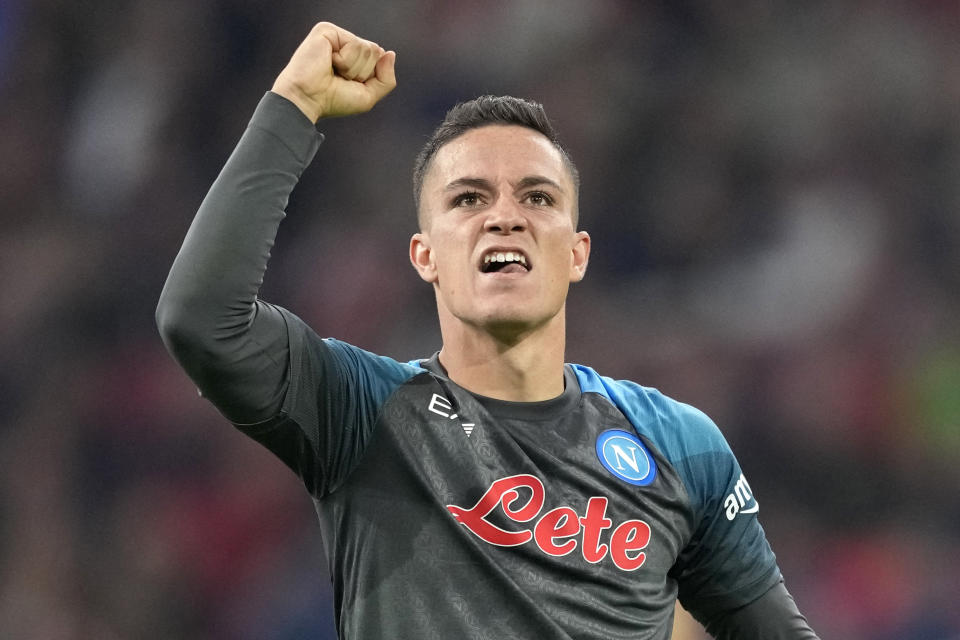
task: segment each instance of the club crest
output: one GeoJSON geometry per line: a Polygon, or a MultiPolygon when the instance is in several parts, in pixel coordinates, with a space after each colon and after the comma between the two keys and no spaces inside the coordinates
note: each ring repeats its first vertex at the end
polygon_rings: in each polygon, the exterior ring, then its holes
{"type": "Polygon", "coordinates": [[[599,436],[596,443],[596,450],[599,460],[608,471],[623,481],[636,486],[646,486],[653,482],[656,476],[656,467],[653,457],[639,439],[633,434],[620,430],[609,430],[599,436]]]}

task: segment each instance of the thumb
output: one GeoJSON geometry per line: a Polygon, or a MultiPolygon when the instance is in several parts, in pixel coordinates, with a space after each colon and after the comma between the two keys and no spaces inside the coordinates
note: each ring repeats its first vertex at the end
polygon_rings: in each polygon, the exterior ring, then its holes
{"type": "Polygon", "coordinates": [[[367,80],[364,84],[374,92],[375,98],[377,102],[395,88],[397,84],[395,69],[396,53],[393,51],[388,51],[379,59],[375,67],[375,71],[373,76],[367,80]]]}

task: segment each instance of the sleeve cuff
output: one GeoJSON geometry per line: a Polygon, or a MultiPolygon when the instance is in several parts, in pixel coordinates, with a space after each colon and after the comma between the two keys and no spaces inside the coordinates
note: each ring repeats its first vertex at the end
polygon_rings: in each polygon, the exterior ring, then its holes
{"type": "Polygon", "coordinates": [[[267,91],[257,106],[248,126],[267,131],[278,138],[300,161],[306,164],[311,160],[324,139],[324,135],[318,131],[315,125],[289,100],[271,91],[267,91]]]}

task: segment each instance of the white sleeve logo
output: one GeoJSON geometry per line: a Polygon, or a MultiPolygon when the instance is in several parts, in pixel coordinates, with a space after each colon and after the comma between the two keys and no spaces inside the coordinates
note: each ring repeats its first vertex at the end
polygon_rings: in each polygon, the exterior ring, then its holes
{"type": "Polygon", "coordinates": [[[725,498],[724,502],[724,506],[726,517],[729,521],[733,521],[736,516],[741,513],[748,514],[757,513],[760,508],[752,493],[750,486],[747,481],[744,474],[741,474],[734,488],[734,491],[725,498]]]}

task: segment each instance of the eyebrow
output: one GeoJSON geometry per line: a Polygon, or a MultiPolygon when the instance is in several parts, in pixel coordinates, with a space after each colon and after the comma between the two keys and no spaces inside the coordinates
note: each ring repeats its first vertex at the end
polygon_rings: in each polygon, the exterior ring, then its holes
{"type": "Polygon", "coordinates": [[[519,190],[531,187],[545,185],[550,187],[564,194],[563,188],[556,182],[544,176],[535,175],[525,177],[518,182],[516,189],[519,190]]]}
{"type": "MultiPolygon", "coordinates": [[[[447,184],[444,188],[445,192],[453,191],[466,187],[477,189],[493,190],[493,185],[489,180],[482,178],[468,177],[464,177],[455,180],[447,184]]],[[[546,185],[564,194],[563,188],[556,182],[544,176],[536,175],[523,177],[516,185],[514,189],[519,190],[540,185],[546,185]]]]}
{"type": "Polygon", "coordinates": [[[457,190],[466,187],[477,189],[481,189],[492,190],[493,186],[491,182],[485,179],[481,178],[464,177],[455,180],[449,183],[444,187],[444,191],[447,192],[457,190]]]}

